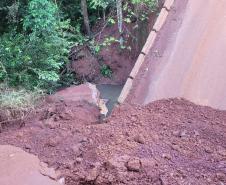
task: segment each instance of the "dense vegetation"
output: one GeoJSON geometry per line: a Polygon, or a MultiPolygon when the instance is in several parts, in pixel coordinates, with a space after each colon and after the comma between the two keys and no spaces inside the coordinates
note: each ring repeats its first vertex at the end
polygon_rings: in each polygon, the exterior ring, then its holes
{"type": "MultiPolygon", "coordinates": [[[[129,24],[144,20],[150,11],[155,11],[158,4],[158,0],[65,0],[1,0],[0,5],[0,90],[3,95],[4,88],[8,95],[11,89],[18,89],[19,93],[23,89],[32,92],[42,89],[47,92],[51,92],[63,85],[72,83],[75,80],[74,75],[67,66],[69,53],[72,46],[77,46],[89,43],[94,52],[99,52],[101,46],[105,46],[114,42],[120,43],[120,47],[124,48],[123,27],[124,23],[129,24]],[[98,34],[93,32],[93,27],[95,23],[103,21],[105,27],[113,24],[117,24],[120,38],[108,38],[102,43],[95,43],[95,36],[98,34]]],[[[100,70],[103,75],[110,76],[112,72],[105,66],[100,70]]],[[[0,98],[0,104],[3,102],[0,98]]]]}

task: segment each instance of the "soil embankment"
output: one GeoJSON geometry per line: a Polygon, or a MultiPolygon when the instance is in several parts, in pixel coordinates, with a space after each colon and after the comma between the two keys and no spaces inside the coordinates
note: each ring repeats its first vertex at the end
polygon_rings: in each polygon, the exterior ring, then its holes
{"type": "Polygon", "coordinates": [[[37,155],[41,160],[61,173],[61,177],[66,177],[66,185],[86,185],[91,184],[100,185],[111,184],[118,185],[125,184],[130,185],[171,184],[203,184],[216,185],[226,183],[225,163],[226,151],[226,111],[218,111],[208,107],[198,106],[184,100],[172,99],[166,100],[158,101],[144,107],[138,106],[124,105],[116,109],[105,124],[98,124],[75,118],[63,117],[64,110],[50,114],[50,117],[41,117],[42,114],[36,116],[26,123],[25,127],[19,129],[11,129],[0,134],[0,144],[9,144],[20,147],[27,151],[37,155]]]}

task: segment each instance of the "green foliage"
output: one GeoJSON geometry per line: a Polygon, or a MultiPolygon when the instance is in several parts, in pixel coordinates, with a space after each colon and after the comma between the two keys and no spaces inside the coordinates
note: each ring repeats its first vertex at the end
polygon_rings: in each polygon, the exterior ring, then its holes
{"type": "Polygon", "coordinates": [[[31,0],[28,7],[28,13],[23,22],[24,28],[24,30],[29,32],[30,30],[34,35],[41,36],[47,36],[52,35],[53,31],[57,31],[58,25],[57,15],[58,11],[57,6],[50,1],[46,0],[31,0]]]}
{"type": "Polygon", "coordinates": [[[158,1],[160,0],[132,0],[132,3],[135,4],[143,4],[148,6],[150,11],[154,12],[155,10],[156,12],[158,5],[158,1]]]}
{"type": "Polygon", "coordinates": [[[62,65],[69,59],[67,59],[69,43],[65,37],[63,29],[68,27],[68,22],[63,22],[58,18],[57,11],[57,7],[51,2],[47,0],[32,0],[29,5],[28,12],[24,20],[24,33],[18,33],[14,30],[9,33],[3,35],[0,39],[0,65],[2,69],[0,72],[0,81],[4,82],[11,86],[22,86],[28,89],[33,89],[36,87],[45,88],[53,86],[59,79],[59,72],[62,65]]]}
{"type": "Polygon", "coordinates": [[[118,43],[119,41],[114,37],[108,37],[106,38],[105,39],[103,43],[102,42],[103,47],[108,46],[109,46],[114,43],[118,43]]]}
{"type": "Polygon", "coordinates": [[[91,0],[90,2],[91,8],[96,9],[101,8],[105,9],[109,6],[113,4],[114,4],[114,0],[91,0]]]}
{"type": "Polygon", "coordinates": [[[111,78],[112,76],[113,71],[111,70],[110,66],[103,64],[100,69],[101,74],[105,77],[111,78]]]}
{"type": "Polygon", "coordinates": [[[135,18],[140,20],[143,21],[148,19],[148,16],[150,12],[156,12],[158,7],[158,0],[132,0],[131,3],[127,2],[124,4],[123,9],[126,13],[127,12],[125,19],[124,17],[124,22],[129,23],[131,23],[133,18],[135,17],[135,18]],[[139,13],[135,11],[137,5],[144,8],[142,9],[144,10],[140,9],[139,12],[139,13]],[[132,2],[132,6],[131,4],[132,2]]]}
{"type": "MultiPolygon", "coordinates": [[[[31,90],[37,88],[48,89],[49,92],[58,87],[75,83],[74,81],[75,75],[69,71],[64,70],[67,63],[69,50],[72,45],[79,46],[89,43],[93,54],[97,56],[101,49],[109,46],[114,43],[119,43],[119,39],[109,36],[100,43],[93,37],[90,42],[82,32],[83,18],[81,12],[80,0],[59,0],[55,1],[51,0],[2,0],[0,3],[0,83],[5,83],[9,86],[16,87],[22,87],[31,90]]],[[[146,19],[149,11],[155,11],[158,4],[158,0],[133,0],[131,1],[123,1],[123,5],[124,23],[129,24],[134,23],[134,17],[141,20],[146,19]],[[144,5],[150,7],[148,11],[138,15],[135,12],[136,5],[144,5]]],[[[98,19],[107,17],[106,21],[106,25],[113,25],[117,23],[115,18],[116,0],[87,0],[88,9],[91,25],[95,24],[98,19]]],[[[100,71],[103,76],[111,77],[112,71],[108,65],[102,65],[100,71]]],[[[121,49],[131,49],[126,44],[126,39],[121,49]]]]}

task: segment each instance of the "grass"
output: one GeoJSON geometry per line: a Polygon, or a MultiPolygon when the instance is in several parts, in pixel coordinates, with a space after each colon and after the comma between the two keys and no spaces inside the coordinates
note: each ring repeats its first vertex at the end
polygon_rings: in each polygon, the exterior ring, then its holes
{"type": "Polygon", "coordinates": [[[22,119],[30,112],[35,109],[35,108],[37,104],[43,96],[44,93],[41,90],[29,91],[22,89],[16,89],[8,88],[4,85],[0,85],[0,122],[6,122],[12,120],[18,119],[22,119]]]}

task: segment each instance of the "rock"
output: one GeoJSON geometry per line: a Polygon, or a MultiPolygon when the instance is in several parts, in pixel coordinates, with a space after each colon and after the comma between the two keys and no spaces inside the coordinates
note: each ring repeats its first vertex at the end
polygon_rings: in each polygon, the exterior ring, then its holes
{"type": "Polygon", "coordinates": [[[139,172],[141,169],[141,163],[140,159],[136,158],[132,159],[130,159],[126,164],[127,170],[130,171],[139,172]]]}
{"type": "Polygon", "coordinates": [[[204,146],[204,150],[205,152],[211,154],[209,153],[213,153],[213,150],[208,146],[204,146]]]}
{"type": "Polygon", "coordinates": [[[181,150],[180,146],[176,144],[175,144],[171,145],[171,147],[172,149],[180,152],[181,150]]]}
{"type": "Polygon", "coordinates": [[[103,172],[99,175],[98,176],[96,180],[95,179],[95,184],[100,185],[112,184],[116,184],[115,181],[115,175],[107,171],[106,171],[104,172],[103,172]]]}
{"type": "Polygon", "coordinates": [[[79,157],[77,159],[76,157],[76,162],[80,164],[83,160],[83,158],[79,157]]]}
{"type": "Polygon", "coordinates": [[[56,180],[58,175],[57,174],[53,168],[48,168],[48,165],[46,163],[40,162],[40,170],[39,170],[41,174],[42,174],[49,177],[50,178],[56,180]]]}
{"type": "Polygon", "coordinates": [[[216,178],[218,181],[222,181],[225,182],[226,180],[226,175],[224,173],[220,172],[216,173],[216,178]]]}
{"type": "Polygon", "coordinates": [[[87,137],[83,137],[79,142],[81,143],[85,143],[89,141],[87,137]]]}
{"type": "Polygon", "coordinates": [[[58,181],[61,185],[65,185],[65,178],[63,177],[58,180],[58,181]]]}
{"type": "Polygon", "coordinates": [[[102,114],[104,117],[104,119],[107,115],[108,113],[107,102],[110,100],[106,99],[100,99],[98,105],[98,106],[100,109],[101,116],[102,114]]]}
{"type": "Polygon", "coordinates": [[[195,137],[200,136],[200,133],[196,130],[194,130],[194,135],[195,137]]]}
{"type": "Polygon", "coordinates": [[[100,164],[98,163],[96,164],[92,164],[95,166],[90,170],[88,171],[88,175],[86,177],[87,182],[88,181],[92,181],[96,180],[99,175],[99,170],[100,164]]]}
{"type": "Polygon", "coordinates": [[[143,144],[145,143],[145,139],[143,135],[138,135],[134,137],[134,141],[138,143],[143,144]]]}
{"type": "Polygon", "coordinates": [[[125,165],[129,159],[131,157],[127,155],[123,155],[125,156],[115,156],[106,162],[105,165],[108,168],[113,168],[118,170],[116,171],[127,171],[127,169],[125,165]]]}
{"type": "Polygon", "coordinates": [[[66,162],[66,168],[69,169],[73,169],[75,164],[75,162],[73,161],[70,161],[66,162]]]}
{"type": "Polygon", "coordinates": [[[55,138],[51,138],[47,141],[46,145],[51,147],[55,147],[59,144],[59,140],[56,136],[55,138]]]}
{"type": "Polygon", "coordinates": [[[94,181],[98,176],[98,172],[96,168],[95,168],[91,170],[88,174],[86,178],[87,181],[94,181]]]}
{"type": "Polygon", "coordinates": [[[25,144],[25,149],[30,150],[31,148],[30,144],[25,144]]]}
{"type": "Polygon", "coordinates": [[[187,135],[187,131],[185,130],[183,131],[181,131],[179,137],[183,138],[184,137],[187,135]]]}
{"type": "Polygon", "coordinates": [[[141,163],[143,168],[147,168],[147,169],[155,167],[157,164],[156,160],[152,158],[143,158],[142,160],[141,158],[141,163]]]}
{"type": "Polygon", "coordinates": [[[171,160],[172,158],[170,154],[162,154],[162,157],[166,159],[171,160]]]}

